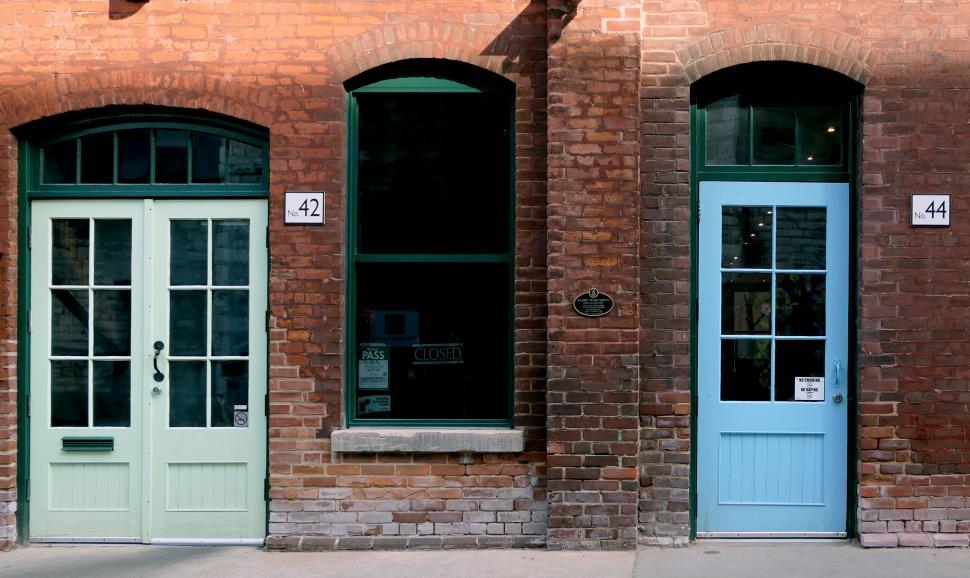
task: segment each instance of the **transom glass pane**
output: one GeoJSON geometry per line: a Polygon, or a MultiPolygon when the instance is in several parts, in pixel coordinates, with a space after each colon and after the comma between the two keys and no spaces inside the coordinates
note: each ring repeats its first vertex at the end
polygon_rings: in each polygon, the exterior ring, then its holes
{"type": "Polygon", "coordinates": [[[742,105],[740,95],[732,95],[709,104],[706,109],[706,156],[707,164],[714,165],[744,165],[749,164],[749,144],[750,140],[749,129],[749,110],[747,104],[742,105]]]}
{"type": "Polygon", "coordinates": [[[795,127],[796,119],[794,106],[771,104],[759,105],[753,106],[753,162],[757,165],[795,165],[795,127]]]}
{"type": "Polygon", "coordinates": [[[118,182],[124,184],[141,184],[148,183],[150,179],[151,153],[150,131],[145,129],[117,131],[118,145],[118,182]]]}
{"type": "Polygon", "coordinates": [[[71,139],[66,141],[45,147],[42,152],[43,172],[43,183],[48,184],[73,184],[77,182],[77,150],[78,144],[77,139],[71,139]]]}
{"type": "Polygon", "coordinates": [[[81,184],[109,184],[113,182],[114,166],[114,136],[112,132],[106,132],[86,136],[81,138],[81,184]]]}
{"type": "Polygon", "coordinates": [[[225,165],[226,137],[202,133],[192,133],[192,183],[221,183],[225,181],[225,165]]]}
{"type": "Polygon", "coordinates": [[[188,180],[188,132],[183,130],[155,130],[155,183],[185,184],[188,180]]]}

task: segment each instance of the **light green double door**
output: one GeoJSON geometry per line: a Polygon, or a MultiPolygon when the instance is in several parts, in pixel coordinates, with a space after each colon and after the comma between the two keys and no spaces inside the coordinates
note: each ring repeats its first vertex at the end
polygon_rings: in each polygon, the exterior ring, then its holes
{"type": "Polygon", "coordinates": [[[34,201],[31,215],[29,536],[36,541],[197,542],[261,542],[265,533],[266,417],[266,313],[267,299],[266,205],[264,201],[140,200],[34,201]]]}

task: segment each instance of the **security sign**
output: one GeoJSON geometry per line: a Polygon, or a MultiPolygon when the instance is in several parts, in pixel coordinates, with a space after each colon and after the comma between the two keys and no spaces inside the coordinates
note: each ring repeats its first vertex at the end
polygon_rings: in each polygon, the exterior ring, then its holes
{"type": "Polygon", "coordinates": [[[795,377],[795,401],[823,401],[825,396],[824,387],[824,377],[795,377]]]}

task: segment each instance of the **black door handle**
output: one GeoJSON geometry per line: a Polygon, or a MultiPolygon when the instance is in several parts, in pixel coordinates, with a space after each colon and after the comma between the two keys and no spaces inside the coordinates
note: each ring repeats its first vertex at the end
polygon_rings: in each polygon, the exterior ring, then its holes
{"type": "Polygon", "coordinates": [[[153,345],[154,349],[154,356],[153,360],[154,370],[154,375],[153,377],[155,382],[162,382],[165,378],[164,374],[160,370],[158,364],[158,357],[160,353],[164,348],[164,342],[160,341],[156,341],[153,345]]]}

